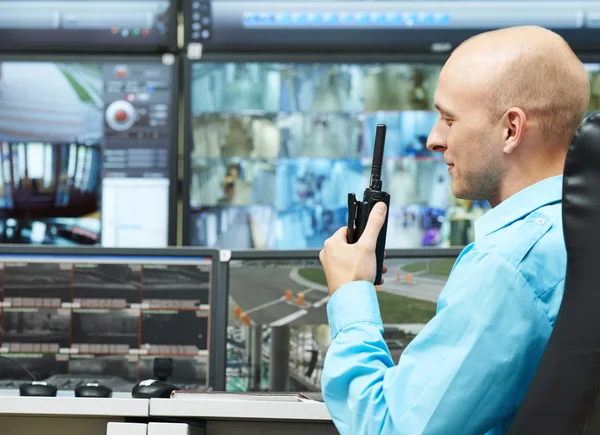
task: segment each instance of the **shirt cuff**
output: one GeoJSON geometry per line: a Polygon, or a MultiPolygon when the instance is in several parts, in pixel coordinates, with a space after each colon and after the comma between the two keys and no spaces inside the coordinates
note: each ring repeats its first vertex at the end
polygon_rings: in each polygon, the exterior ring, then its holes
{"type": "Polygon", "coordinates": [[[375,288],[373,284],[367,281],[358,281],[345,284],[341,287],[332,295],[327,304],[327,312],[329,324],[331,331],[331,338],[333,341],[342,329],[352,324],[360,322],[369,322],[382,326],[382,322],[378,300],[375,288]]]}

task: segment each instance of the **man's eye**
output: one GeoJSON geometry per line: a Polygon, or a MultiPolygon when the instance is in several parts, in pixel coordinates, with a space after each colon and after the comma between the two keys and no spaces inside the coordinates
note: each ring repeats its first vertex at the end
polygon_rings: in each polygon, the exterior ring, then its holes
{"type": "Polygon", "coordinates": [[[450,126],[452,122],[451,120],[447,118],[441,117],[441,119],[446,125],[450,126]]]}

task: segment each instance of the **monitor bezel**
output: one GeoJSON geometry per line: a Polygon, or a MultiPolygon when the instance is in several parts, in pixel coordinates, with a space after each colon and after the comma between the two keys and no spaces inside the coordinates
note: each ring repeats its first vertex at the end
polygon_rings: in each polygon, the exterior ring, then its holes
{"type": "MultiPolygon", "coordinates": [[[[294,250],[252,250],[220,250],[231,253],[227,256],[231,262],[237,260],[243,261],[248,260],[319,260],[320,249],[294,250]]],[[[433,247],[430,248],[386,249],[386,259],[400,259],[405,258],[409,259],[434,258],[447,258],[458,257],[465,247],[455,247],[443,248],[433,247]]]]}
{"type": "MultiPolygon", "coordinates": [[[[30,44],[14,45],[7,47],[0,45],[0,56],[7,54],[19,54],[23,53],[32,55],[45,54],[75,54],[84,52],[87,53],[119,56],[128,53],[144,55],[171,53],[179,52],[178,38],[179,39],[179,18],[181,0],[170,0],[170,12],[169,17],[172,22],[167,34],[167,41],[165,46],[131,47],[125,47],[123,48],[118,45],[112,44],[99,45],[90,41],[85,47],[78,47],[69,48],[67,45],[59,44],[54,45],[50,48],[41,48],[30,44]]],[[[21,31],[26,31],[26,29],[18,29],[21,31]]]]}
{"type": "Polygon", "coordinates": [[[277,63],[361,63],[366,64],[371,63],[415,63],[441,65],[447,60],[448,55],[416,54],[409,55],[401,54],[389,54],[385,55],[375,54],[325,54],[321,53],[305,54],[294,53],[266,54],[226,53],[211,53],[203,56],[199,59],[191,59],[187,56],[183,56],[183,83],[182,87],[183,97],[183,113],[181,117],[183,124],[183,173],[181,193],[182,209],[181,229],[183,246],[191,246],[191,216],[190,195],[191,173],[191,161],[189,157],[193,149],[193,135],[191,129],[192,114],[191,109],[191,90],[192,64],[197,63],[210,62],[235,63],[251,62],[266,63],[272,62],[277,63]]]}
{"type": "MultiPolygon", "coordinates": [[[[179,147],[180,109],[179,105],[181,78],[181,62],[179,57],[175,55],[173,65],[168,65],[172,70],[172,85],[170,102],[172,114],[170,143],[172,147],[168,161],[169,179],[169,198],[167,246],[173,246],[177,244],[178,215],[177,210],[179,175],[179,157],[180,151],[179,147]]],[[[94,54],[90,55],[54,54],[33,55],[29,54],[5,54],[0,52],[0,62],[88,62],[92,63],[113,62],[129,63],[134,62],[159,62],[163,65],[163,56],[171,57],[171,54],[151,55],[144,55],[133,57],[122,55],[102,55],[94,54]]]]}
{"type": "Polygon", "coordinates": [[[0,244],[0,255],[53,256],[80,257],[90,256],[101,257],[146,257],[150,259],[155,257],[162,258],[166,257],[179,258],[211,258],[211,300],[210,323],[210,343],[208,377],[208,387],[217,390],[225,390],[226,350],[225,335],[225,331],[218,331],[227,320],[227,299],[226,292],[222,290],[222,272],[221,253],[218,249],[187,247],[150,248],[106,248],[98,246],[86,247],[67,247],[52,245],[22,245],[0,244]]]}

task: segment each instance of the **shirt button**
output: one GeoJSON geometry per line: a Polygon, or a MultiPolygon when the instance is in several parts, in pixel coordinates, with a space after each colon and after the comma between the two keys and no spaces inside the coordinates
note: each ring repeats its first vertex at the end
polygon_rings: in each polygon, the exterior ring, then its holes
{"type": "Polygon", "coordinates": [[[535,220],[536,224],[541,225],[543,225],[545,222],[546,221],[542,218],[538,218],[535,220]]]}

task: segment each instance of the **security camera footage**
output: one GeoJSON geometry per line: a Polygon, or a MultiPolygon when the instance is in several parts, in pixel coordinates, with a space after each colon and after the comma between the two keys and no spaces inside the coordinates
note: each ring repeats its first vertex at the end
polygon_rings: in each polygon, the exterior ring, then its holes
{"type": "MultiPolygon", "coordinates": [[[[282,351],[272,347],[272,330],[277,327],[289,328],[290,391],[319,391],[322,367],[331,338],[327,320],[327,305],[329,295],[324,274],[318,258],[307,258],[302,259],[252,260],[231,260],[229,272],[229,297],[227,359],[227,389],[231,391],[269,390],[269,360],[280,355],[282,351]],[[256,371],[251,369],[250,352],[252,348],[264,356],[260,364],[260,379],[256,379],[256,371]],[[247,326],[262,329],[261,343],[253,342],[248,334],[250,330],[247,326]]],[[[384,337],[393,358],[396,363],[406,346],[435,314],[437,301],[455,262],[456,257],[410,258],[400,258],[389,252],[385,262],[388,268],[384,283],[376,289],[384,327],[384,337]]]]}
{"type": "Polygon", "coordinates": [[[0,0],[0,40],[7,42],[1,46],[0,50],[14,49],[25,50],[66,51],[87,51],[91,50],[114,51],[134,51],[143,52],[164,51],[174,44],[176,23],[173,22],[175,2],[168,0],[97,0],[93,2],[81,0],[0,0]]]}
{"type": "Polygon", "coordinates": [[[360,199],[369,184],[376,125],[382,123],[388,125],[382,177],[383,187],[391,196],[387,240],[387,248],[439,247],[470,240],[469,225],[450,224],[449,215],[472,222],[472,215],[457,212],[472,205],[453,202],[449,175],[441,154],[427,150],[427,138],[438,118],[433,99],[441,66],[433,64],[261,63],[212,63],[198,62],[191,65],[191,138],[188,242],[193,245],[210,246],[226,249],[302,249],[322,247],[325,240],[347,222],[348,193],[355,193],[360,199]]]}
{"type": "MultiPolygon", "coordinates": [[[[113,375],[130,384],[151,377],[155,359],[167,359],[173,365],[171,376],[187,385],[206,386],[208,379],[208,350],[210,346],[211,261],[207,258],[190,259],[139,257],[64,257],[57,255],[50,259],[28,255],[21,259],[18,255],[0,258],[0,354],[18,362],[34,373],[39,380],[52,374],[95,375],[113,375]]],[[[26,371],[15,372],[15,366],[6,371],[0,366],[0,378],[27,379],[26,371]]],[[[7,363],[0,358],[0,364],[7,363]]]]}
{"type": "Polygon", "coordinates": [[[121,63],[108,60],[92,62],[11,61],[0,57],[0,243],[73,245],[136,246],[167,246],[170,138],[172,126],[171,111],[171,68],[158,60],[121,63]],[[143,210],[152,207],[152,213],[134,213],[132,207],[143,210]],[[152,199],[152,205],[136,199],[152,199]]]}
{"type": "MultiPolygon", "coordinates": [[[[182,389],[187,385],[206,385],[208,377],[208,358],[199,356],[194,358],[186,357],[172,357],[172,375],[169,380],[182,389]]],[[[141,357],[139,367],[141,379],[145,379],[156,378],[155,371],[156,358],[152,357],[141,357]]]]}

